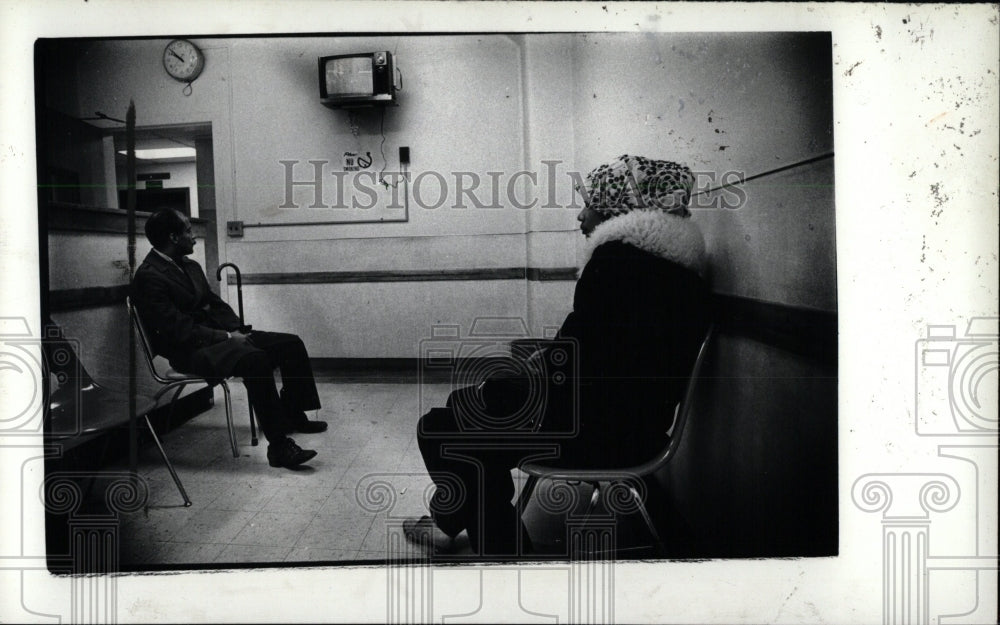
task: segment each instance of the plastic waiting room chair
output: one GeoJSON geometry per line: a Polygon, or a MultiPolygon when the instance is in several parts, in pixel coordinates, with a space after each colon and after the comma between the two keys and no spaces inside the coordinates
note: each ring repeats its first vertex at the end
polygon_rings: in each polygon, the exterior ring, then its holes
{"type": "MultiPolygon", "coordinates": [[[[43,365],[46,376],[52,371],[60,381],[60,387],[49,394],[46,415],[46,442],[56,444],[64,452],[104,436],[104,440],[98,466],[102,465],[108,449],[108,433],[129,424],[128,395],[102,387],[86,371],[74,347],[63,338],[60,330],[48,335],[42,342],[44,353],[43,365]]],[[[167,468],[188,507],[191,503],[171,463],[149,418],[149,414],[157,407],[157,401],[140,394],[136,399],[136,419],[143,419],[167,468]]],[[[93,484],[96,474],[81,474],[88,478],[87,493],[93,484]]],[[[48,328],[56,328],[55,324],[49,321],[48,328]]]]}
{"type": "Polygon", "coordinates": [[[705,356],[714,333],[714,326],[710,324],[699,350],[684,394],[677,406],[668,444],[656,457],[644,463],[632,467],[612,469],[576,469],[557,466],[543,462],[528,462],[518,467],[529,476],[518,499],[518,514],[523,514],[540,479],[588,483],[593,489],[583,521],[589,517],[600,498],[600,483],[609,483],[608,490],[618,483],[626,487],[652,536],[661,555],[665,554],[665,548],[640,495],[633,484],[637,480],[655,473],[667,464],[676,455],[689,414],[696,385],[699,379],[705,356]]]}
{"type": "MultiPolygon", "coordinates": [[[[139,316],[129,298],[125,299],[131,321],[136,330],[145,359],[152,377],[163,386],[153,396],[154,401],[158,402],[170,389],[175,391],[170,401],[171,411],[182,390],[189,384],[204,384],[209,387],[214,386],[206,378],[193,374],[180,372],[168,367],[166,371],[160,372],[157,368],[154,358],[154,353],[147,334],[139,316]]],[[[219,382],[224,392],[227,425],[233,457],[239,457],[239,453],[232,416],[232,407],[230,390],[226,379],[219,382]]],[[[171,472],[178,487],[183,492],[183,488],[171,467],[171,472]]],[[[251,423],[254,416],[251,412],[251,423]]],[[[187,497],[185,493],[184,497],[187,503],[187,497]]]]}

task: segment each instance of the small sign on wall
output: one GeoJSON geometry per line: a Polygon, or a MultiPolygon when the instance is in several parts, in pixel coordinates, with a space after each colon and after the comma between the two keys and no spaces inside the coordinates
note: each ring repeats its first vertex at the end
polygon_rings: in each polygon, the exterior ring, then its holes
{"type": "Polygon", "coordinates": [[[368,153],[342,152],[337,160],[280,160],[284,175],[283,196],[276,198],[280,203],[275,208],[259,210],[258,214],[264,223],[258,224],[248,221],[247,228],[259,225],[361,223],[408,222],[408,179],[399,171],[378,171],[383,163],[374,166],[368,153]]]}
{"type": "Polygon", "coordinates": [[[366,169],[371,165],[372,161],[371,153],[367,151],[363,157],[358,153],[355,152],[345,151],[343,155],[343,167],[344,171],[359,171],[363,169],[366,169]]]}

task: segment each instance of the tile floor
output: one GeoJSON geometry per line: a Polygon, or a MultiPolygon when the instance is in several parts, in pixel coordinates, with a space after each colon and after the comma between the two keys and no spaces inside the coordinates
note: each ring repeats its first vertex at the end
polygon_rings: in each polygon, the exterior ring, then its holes
{"type": "MultiPolygon", "coordinates": [[[[322,382],[318,385],[324,407],[317,416],[331,424],[327,433],[294,436],[300,446],[317,450],[319,455],[300,470],[276,469],[267,465],[265,441],[251,447],[246,393],[238,383],[233,390],[233,411],[241,456],[232,458],[219,390],[215,407],[162,437],[165,448],[193,504],[187,508],[152,443],[141,449],[139,471],[149,486],[149,508],[121,518],[121,563],[124,568],[155,568],[159,565],[219,566],[242,563],[270,564],[300,562],[385,561],[390,558],[388,536],[396,537],[401,519],[426,513],[425,501],[433,489],[417,448],[415,432],[417,416],[433,405],[443,405],[450,386],[363,382],[322,382]]],[[[566,519],[542,510],[534,500],[524,517],[538,553],[560,554],[566,519]]],[[[404,542],[391,559],[421,556],[420,548],[404,542]]],[[[469,553],[464,533],[458,538],[459,554],[469,553]]],[[[524,477],[515,472],[519,485],[524,477]]]]}

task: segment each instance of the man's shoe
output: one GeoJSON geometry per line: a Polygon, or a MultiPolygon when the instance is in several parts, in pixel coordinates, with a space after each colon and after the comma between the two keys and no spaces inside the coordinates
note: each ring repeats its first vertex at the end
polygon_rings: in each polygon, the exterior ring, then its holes
{"type": "Polygon", "coordinates": [[[286,438],[285,440],[280,442],[269,445],[267,455],[270,466],[291,468],[300,465],[316,456],[317,452],[313,450],[305,450],[301,448],[290,438],[286,438]]]}
{"type": "Polygon", "coordinates": [[[318,433],[326,431],[328,428],[328,424],[323,421],[311,421],[307,419],[295,423],[292,427],[293,432],[308,434],[311,433],[318,433]]]}

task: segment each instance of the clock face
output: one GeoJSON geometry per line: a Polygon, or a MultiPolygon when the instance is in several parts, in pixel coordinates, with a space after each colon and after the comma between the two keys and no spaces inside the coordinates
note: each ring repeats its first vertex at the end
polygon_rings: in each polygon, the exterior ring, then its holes
{"type": "Polygon", "coordinates": [[[198,77],[204,66],[204,57],[200,49],[188,40],[178,39],[170,42],[163,51],[163,65],[169,75],[179,81],[190,82],[198,77]]]}

